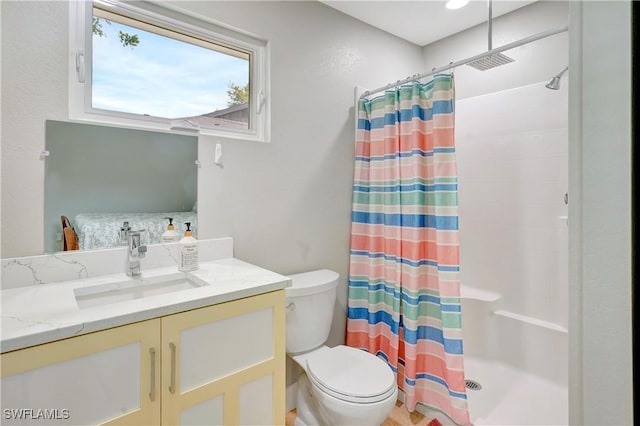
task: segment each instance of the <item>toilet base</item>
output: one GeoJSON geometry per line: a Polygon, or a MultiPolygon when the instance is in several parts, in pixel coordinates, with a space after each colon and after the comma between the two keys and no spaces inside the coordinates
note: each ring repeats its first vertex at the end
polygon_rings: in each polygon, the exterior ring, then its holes
{"type": "Polygon", "coordinates": [[[314,392],[318,392],[310,382],[306,374],[302,371],[297,383],[297,402],[295,426],[319,426],[323,425],[338,426],[377,426],[381,424],[391,411],[397,400],[397,387],[394,393],[388,399],[379,402],[368,407],[366,413],[359,408],[355,411],[347,406],[356,407],[350,403],[342,403],[348,405],[341,408],[332,403],[333,411],[327,411],[327,406],[322,406],[317,397],[323,400],[322,404],[328,404],[327,398],[332,399],[332,397],[322,394],[314,396],[314,392]]]}
{"type": "Polygon", "coordinates": [[[317,402],[313,397],[311,391],[311,385],[305,373],[303,371],[298,378],[297,387],[297,401],[295,426],[318,426],[327,424],[328,423],[321,418],[319,408],[317,402]]]}

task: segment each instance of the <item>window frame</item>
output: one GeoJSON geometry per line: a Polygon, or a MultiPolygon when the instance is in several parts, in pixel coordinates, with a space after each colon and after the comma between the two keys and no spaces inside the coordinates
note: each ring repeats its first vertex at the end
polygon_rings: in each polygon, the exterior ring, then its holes
{"type": "Polygon", "coordinates": [[[69,119],[73,121],[90,122],[109,125],[186,134],[196,134],[263,142],[270,142],[269,54],[269,42],[252,35],[192,14],[186,14],[183,10],[147,2],[126,3],[115,0],[95,0],[70,2],[69,49],[69,119]],[[246,52],[250,55],[249,66],[249,85],[250,89],[249,112],[249,129],[242,129],[206,126],[193,127],[183,121],[151,116],[93,108],[91,104],[92,88],[92,20],[94,3],[101,9],[173,31],[202,39],[220,45],[246,52]]]}

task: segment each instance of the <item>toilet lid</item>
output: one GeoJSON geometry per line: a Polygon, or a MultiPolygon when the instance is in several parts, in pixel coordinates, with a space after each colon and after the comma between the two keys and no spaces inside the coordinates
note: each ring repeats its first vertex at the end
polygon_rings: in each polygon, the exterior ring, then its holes
{"type": "Polygon", "coordinates": [[[394,393],[396,387],[394,374],[386,362],[375,356],[362,350],[345,346],[337,346],[308,357],[307,364],[310,379],[314,384],[327,393],[339,399],[355,402],[373,402],[383,400],[394,393]]]}

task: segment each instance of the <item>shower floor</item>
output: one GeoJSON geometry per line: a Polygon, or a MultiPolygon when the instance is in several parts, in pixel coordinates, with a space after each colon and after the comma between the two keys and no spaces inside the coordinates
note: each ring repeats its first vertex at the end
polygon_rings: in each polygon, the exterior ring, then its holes
{"type": "Polygon", "coordinates": [[[568,425],[568,396],[567,389],[559,385],[524,372],[502,363],[488,361],[472,357],[465,356],[465,368],[466,378],[477,382],[483,387],[479,390],[473,390],[467,389],[468,406],[472,423],[477,426],[486,425],[507,425],[511,426],[520,425],[568,425]]]}

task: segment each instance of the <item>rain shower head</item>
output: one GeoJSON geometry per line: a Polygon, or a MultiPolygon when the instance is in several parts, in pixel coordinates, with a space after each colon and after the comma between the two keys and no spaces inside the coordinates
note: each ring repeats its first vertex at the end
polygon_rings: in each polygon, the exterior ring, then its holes
{"type": "Polygon", "coordinates": [[[568,67],[565,67],[562,71],[551,79],[545,86],[545,87],[550,89],[553,90],[559,90],[560,86],[560,83],[562,75],[568,70],[568,67]]]}
{"type": "MultiPolygon", "coordinates": [[[[487,55],[468,63],[467,65],[479,70],[484,71],[513,62],[515,61],[510,57],[498,52],[493,54],[488,54],[487,55]]],[[[488,53],[492,50],[492,0],[488,0],[487,4],[488,16],[487,22],[488,30],[488,53]]]]}
{"type": "Polygon", "coordinates": [[[514,61],[515,60],[501,53],[495,53],[495,54],[488,56],[483,57],[476,60],[467,64],[468,65],[481,71],[485,71],[514,61]]]}

